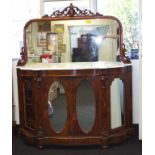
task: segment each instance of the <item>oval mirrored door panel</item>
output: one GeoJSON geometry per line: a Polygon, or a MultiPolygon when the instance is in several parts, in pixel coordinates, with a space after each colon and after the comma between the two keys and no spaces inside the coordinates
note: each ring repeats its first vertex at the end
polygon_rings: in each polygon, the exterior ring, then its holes
{"type": "Polygon", "coordinates": [[[77,119],[80,126],[81,130],[87,133],[91,130],[94,124],[95,118],[95,98],[93,89],[90,82],[86,80],[83,80],[78,87],[76,94],[76,107],[77,119]]]}
{"type": "Polygon", "coordinates": [[[123,91],[124,87],[122,80],[118,78],[115,78],[112,83],[110,88],[110,92],[111,106],[111,127],[112,129],[122,126],[124,121],[124,95],[123,91]]]}
{"type": "Polygon", "coordinates": [[[56,81],[52,83],[49,90],[48,95],[48,114],[51,126],[55,131],[55,132],[59,133],[63,130],[65,123],[67,119],[67,102],[66,98],[65,91],[61,83],[57,81],[56,81]]]}

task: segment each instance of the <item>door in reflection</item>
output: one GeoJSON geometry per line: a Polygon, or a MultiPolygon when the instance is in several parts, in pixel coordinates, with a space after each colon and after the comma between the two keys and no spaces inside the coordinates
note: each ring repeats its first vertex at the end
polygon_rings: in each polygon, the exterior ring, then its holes
{"type": "Polygon", "coordinates": [[[52,83],[49,90],[48,97],[48,113],[50,121],[51,127],[56,131],[54,132],[60,133],[63,129],[67,119],[67,103],[66,98],[65,91],[61,83],[57,81],[56,81],[52,83]]]}

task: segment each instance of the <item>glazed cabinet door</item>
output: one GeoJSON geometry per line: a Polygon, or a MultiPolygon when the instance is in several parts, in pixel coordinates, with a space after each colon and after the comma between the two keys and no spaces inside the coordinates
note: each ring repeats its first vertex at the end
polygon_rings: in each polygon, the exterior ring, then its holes
{"type": "Polygon", "coordinates": [[[43,130],[50,136],[60,137],[65,136],[89,136],[96,135],[96,136],[100,134],[101,124],[101,116],[100,118],[101,112],[100,103],[99,78],[83,77],[73,78],[75,77],[45,77],[42,82],[43,86],[42,92],[43,96],[42,101],[42,110],[41,108],[42,113],[40,118],[42,123],[43,130]]]}
{"type": "Polygon", "coordinates": [[[23,77],[19,78],[21,79],[19,86],[21,88],[19,94],[20,92],[20,97],[19,99],[20,103],[19,107],[20,105],[20,123],[23,129],[24,128],[25,128],[32,131],[35,130],[36,124],[36,117],[35,100],[35,96],[34,92],[35,94],[34,87],[34,78],[32,77],[23,77]]]}
{"type": "Polygon", "coordinates": [[[74,78],[72,83],[74,95],[73,98],[73,128],[72,126],[74,136],[84,136],[88,137],[93,136],[98,136],[100,135],[101,125],[100,99],[99,79],[99,77],[95,76],[97,77],[84,77],[74,78]]]}
{"type": "Polygon", "coordinates": [[[44,132],[46,132],[48,136],[53,137],[66,136],[70,135],[71,131],[71,121],[72,115],[71,117],[72,110],[72,106],[70,103],[72,99],[72,95],[71,84],[72,83],[70,78],[62,78],[56,77],[58,78],[50,77],[44,77],[42,83],[43,83],[42,88],[43,88],[42,91],[43,96],[42,101],[41,117],[40,117],[42,125],[44,132]]]}

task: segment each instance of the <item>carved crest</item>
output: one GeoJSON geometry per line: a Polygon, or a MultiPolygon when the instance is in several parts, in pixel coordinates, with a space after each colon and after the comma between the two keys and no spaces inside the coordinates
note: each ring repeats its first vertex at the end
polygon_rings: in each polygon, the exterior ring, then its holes
{"type": "Polygon", "coordinates": [[[24,65],[26,61],[26,54],[24,46],[23,48],[22,46],[20,54],[21,58],[21,60],[20,58],[17,64],[19,66],[24,65]]]}
{"type": "Polygon", "coordinates": [[[80,10],[78,7],[74,6],[73,5],[71,2],[70,6],[66,7],[63,11],[56,10],[58,11],[52,12],[54,13],[49,16],[47,15],[43,16],[43,18],[48,17],[65,17],[66,16],[70,17],[79,16],[103,16],[103,15],[98,13],[94,13],[89,10],[85,9],[86,10],[80,10]]]}

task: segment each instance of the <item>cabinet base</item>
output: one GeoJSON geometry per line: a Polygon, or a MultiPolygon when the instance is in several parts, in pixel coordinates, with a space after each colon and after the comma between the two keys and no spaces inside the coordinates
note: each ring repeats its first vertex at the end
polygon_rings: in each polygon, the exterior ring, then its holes
{"type": "Polygon", "coordinates": [[[81,136],[75,137],[70,136],[66,137],[58,136],[60,137],[38,137],[29,132],[24,129],[21,129],[21,135],[28,143],[36,145],[39,149],[44,148],[44,146],[49,145],[55,145],[72,146],[76,146],[93,145],[102,145],[100,146],[104,149],[106,149],[112,144],[116,144],[124,141],[135,134],[134,128],[129,128],[122,131],[120,130],[119,132],[115,133],[111,133],[107,136],[106,137],[100,136],[81,136]]]}

